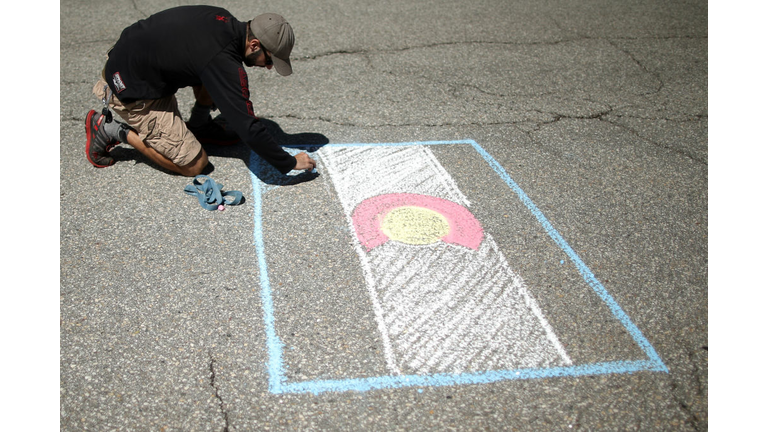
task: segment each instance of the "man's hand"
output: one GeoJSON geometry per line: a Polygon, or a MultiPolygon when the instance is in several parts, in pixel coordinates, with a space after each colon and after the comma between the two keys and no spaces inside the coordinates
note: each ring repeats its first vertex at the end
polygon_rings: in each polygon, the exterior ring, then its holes
{"type": "Polygon", "coordinates": [[[313,170],[316,166],[316,161],[309,157],[307,153],[301,152],[295,156],[296,161],[295,170],[313,170]]]}

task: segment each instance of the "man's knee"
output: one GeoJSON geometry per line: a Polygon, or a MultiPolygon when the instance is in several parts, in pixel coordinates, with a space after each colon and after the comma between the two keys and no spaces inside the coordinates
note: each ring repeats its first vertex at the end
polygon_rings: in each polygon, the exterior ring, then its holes
{"type": "Polygon", "coordinates": [[[197,157],[189,164],[179,167],[180,173],[185,176],[192,177],[196,176],[202,173],[202,172],[209,163],[207,155],[205,151],[202,148],[197,157]]]}

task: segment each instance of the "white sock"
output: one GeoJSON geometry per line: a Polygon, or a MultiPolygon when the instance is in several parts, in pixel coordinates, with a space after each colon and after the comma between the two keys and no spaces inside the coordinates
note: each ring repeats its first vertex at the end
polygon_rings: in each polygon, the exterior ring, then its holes
{"type": "Polygon", "coordinates": [[[121,138],[121,129],[126,130],[130,128],[123,123],[119,122],[114,118],[110,123],[103,122],[102,127],[109,137],[118,141],[124,142],[125,137],[121,138]]]}

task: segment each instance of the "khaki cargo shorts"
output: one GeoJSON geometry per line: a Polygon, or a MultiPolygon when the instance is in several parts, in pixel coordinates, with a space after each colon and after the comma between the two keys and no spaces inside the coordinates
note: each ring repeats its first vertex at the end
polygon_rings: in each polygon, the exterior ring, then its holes
{"type": "MultiPolygon", "coordinates": [[[[113,94],[108,104],[139,136],[147,145],[169,159],[177,166],[184,166],[190,164],[200,153],[203,147],[186,126],[179,111],[177,101],[174,95],[154,100],[142,100],[124,105],[113,94]]],[[[93,94],[102,101],[106,95],[105,90],[106,82],[102,77],[93,88],[93,94]]]]}

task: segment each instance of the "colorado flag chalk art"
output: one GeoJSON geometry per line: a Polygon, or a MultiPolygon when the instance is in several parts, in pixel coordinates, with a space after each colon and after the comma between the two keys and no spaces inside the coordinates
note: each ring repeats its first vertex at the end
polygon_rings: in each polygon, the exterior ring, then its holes
{"type": "MultiPolygon", "coordinates": [[[[255,241],[259,266],[269,357],[270,390],[275,393],[365,390],[388,387],[477,384],[503,380],[667,370],[646,339],[556,230],[496,161],[474,141],[441,142],[377,144],[327,144],[313,154],[320,163],[327,194],[337,199],[346,222],[346,237],[358,260],[359,270],[370,305],[386,370],[375,376],[360,376],[338,379],[317,378],[290,382],[286,376],[285,349],[273,294],[262,223],[263,206],[270,188],[253,176],[255,207],[255,241]],[[624,336],[640,354],[627,354],[637,358],[624,360],[615,358],[618,354],[581,352],[577,355],[590,361],[574,361],[522,275],[514,271],[494,237],[475,213],[475,203],[460,188],[432,150],[437,145],[461,146],[484,160],[488,173],[507,186],[506,194],[517,198],[554,242],[552,247],[572,262],[571,271],[581,280],[578,285],[595,299],[594,304],[614,321],[624,336]]],[[[254,172],[264,166],[252,163],[254,172]]]]}
{"type": "Polygon", "coordinates": [[[571,362],[534,300],[529,296],[523,280],[511,270],[489,233],[484,233],[480,224],[468,209],[469,202],[426,146],[382,147],[325,147],[320,154],[359,242],[358,252],[384,343],[387,362],[393,375],[408,372],[420,374],[444,372],[457,373],[496,369],[569,365],[571,362]]]}

